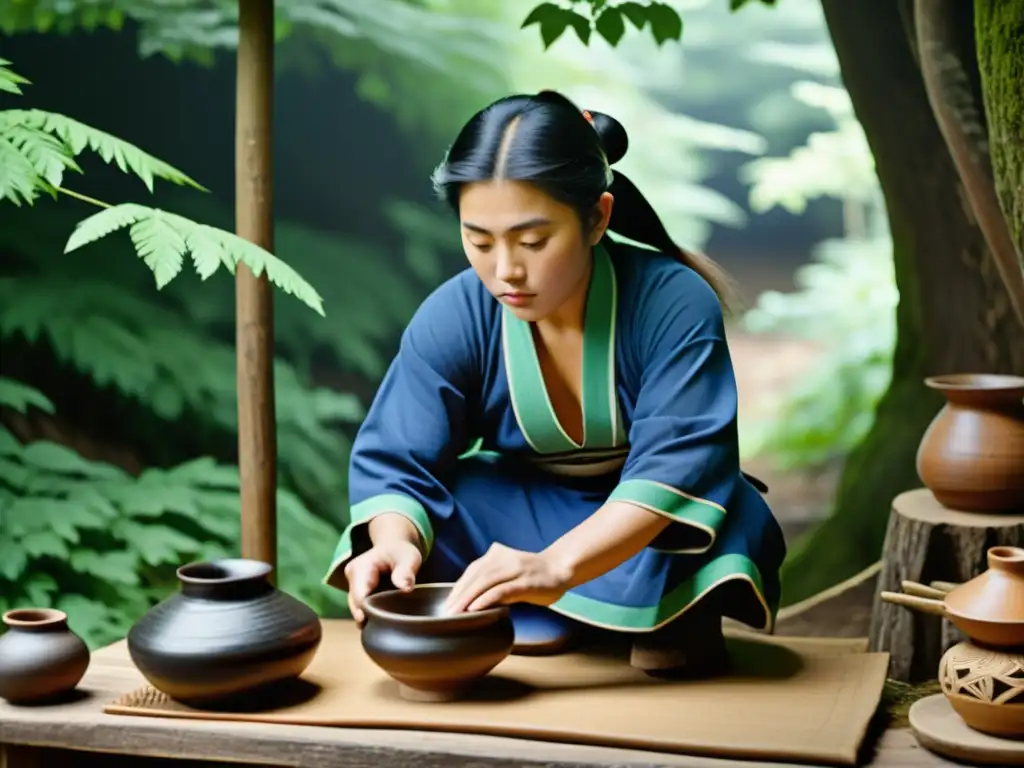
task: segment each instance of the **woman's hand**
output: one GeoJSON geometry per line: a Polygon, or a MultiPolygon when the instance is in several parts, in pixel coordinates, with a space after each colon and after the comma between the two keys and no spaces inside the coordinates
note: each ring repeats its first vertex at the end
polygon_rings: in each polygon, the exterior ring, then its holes
{"type": "Polygon", "coordinates": [[[367,551],[353,559],[346,565],[344,572],[349,585],[348,600],[349,609],[358,625],[362,626],[365,622],[364,601],[378,586],[382,577],[386,574],[390,574],[390,578],[395,587],[406,592],[412,590],[415,584],[417,573],[422,563],[422,556],[418,547],[410,541],[398,540],[375,545],[367,551]]]}
{"type": "Polygon", "coordinates": [[[446,609],[448,613],[482,610],[497,605],[518,602],[526,602],[545,606],[556,602],[567,590],[571,575],[546,555],[521,551],[496,543],[490,547],[487,553],[469,565],[462,577],[457,581],[446,603],[446,609]]]}

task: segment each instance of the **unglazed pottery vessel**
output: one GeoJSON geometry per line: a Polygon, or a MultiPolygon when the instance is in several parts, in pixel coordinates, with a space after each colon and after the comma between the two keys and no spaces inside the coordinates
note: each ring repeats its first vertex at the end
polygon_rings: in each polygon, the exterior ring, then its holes
{"type": "Polygon", "coordinates": [[[451,616],[443,615],[445,601],[452,588],[451,584],[419,585],[407,593],[395,590],[373,594],[365,603],[366,620],[361,638],[363,648],[373,661],[399,683],[400,694],[405,698],[420,701],[444,701],[457,698],[510,654],[515,638],[508,607],[503,606],[451,616]]]}
{"type": "Polygon", "coordinates": [[[14,703],[32,703],[58,697],[75,689],[88,668],[90,656],[87,646],[68,626],[66,613],[53,609],[28,608],[8,611],[2,617],[9,630],[0,638],[0,697],[14,703]]]}
{"type": "Polygon", "coordinates": [[[134,663],[153,686],[174,699],[199,706],[225,700],[301,675],[311,662],[321,642],[322,628],[316,613],[305,604],[272,586],[268,578],[273,568],[266,563],[245,559],[227,559],[188,564],[177,570],[181,590],[154,607],[133,626],[127,637],[128,649],[134,663]]]}
{"type": "Polygon", "coordinates": [[[1024,512],[1024,377],[988,374],[956,374],[926,378],[925,385],[943,393],[948,401],[929,426],[920,443],[917,455],[917,471],[921,479],[943,506],[960,511],[997,513],[1002,512],[1024,512]]]}
{"type": "Polygon", "coordinates": [[[1024,548],[1003,546],[989,548],[987,555],[988,569],[979,575],[949,591],[941,600],[883,591],[880,596],[886,601],[922,611],[946,617],[976,644],[998,649],[1018,649],[1024,646],[1024,548]]]}
{"type": "Polygon", "coordinates": [[[954,709],[968,726],[978,731],[1003,738],[1024,739],[1024,649],[1005,651],[982,648],[968,641],[951,647],[942,657],[939,669],[939,680],[943,692],[954,709]]]}

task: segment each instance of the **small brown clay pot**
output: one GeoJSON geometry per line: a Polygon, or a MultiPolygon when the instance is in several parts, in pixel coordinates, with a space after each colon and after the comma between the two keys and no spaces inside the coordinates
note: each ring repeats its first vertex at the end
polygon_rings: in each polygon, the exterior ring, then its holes
{"type": "Polygon", "coordinates": [[[939,668],[939,681],[943,692],[954,709],[968,726],[981,732],[1003,738],[1024,739],[1024,652],[1001,651],[979,647],[968,641],[953,646],[942,657],[939,668]]]}
{"type": "Polygon", "coordinates": [[[55,609],[28,608],[8,611],[2,617],[9,630],[0,638],[0,697],[14,703],[34,703],[57,697],[74,689],[81,680],[89,664],[90,653],[86,645],[68,626],[66,613],[55,609]]]}
{"type": "Polygon", "coordinates": [[[959,511],[997,513],[1024,512],[1024,377],[987,374],[953,374],[925,379],[926,385],[943,393],[947,402],[929,426],[920,442],[917,457],[917,471],[921,479],[943,506],[959,511]]]}
{"type": "Polygon", "coordinates": [[[508,608],[504,606],[450,616],[443,615],[444,604],[452,584],[419,585],[409,593],[393,590],[372,595],[365,603],[366,622],[361,638],[363,648],[374,662],[399,683],[399,691],[404,698],[420,701],[444,701],[457,698],[510,654],[514,640],[514,631],[508,608]]]}

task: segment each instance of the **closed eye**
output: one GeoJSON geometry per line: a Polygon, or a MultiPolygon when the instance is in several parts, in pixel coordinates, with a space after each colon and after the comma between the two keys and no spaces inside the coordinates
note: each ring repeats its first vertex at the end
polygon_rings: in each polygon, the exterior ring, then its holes
{"type": "Polygon", "coordinates": [[[470,242],[471,245],[478,251],[486,253],[492,247],[492,243],[476,243],[470,242]]]}
{"type": "Polygon", "coordinates": [[[537,241],[531,242],[522,242],[522,246],[530,250],[537,251],[541,250],[547,243],[549,239],[545,239],[537,241]]]}

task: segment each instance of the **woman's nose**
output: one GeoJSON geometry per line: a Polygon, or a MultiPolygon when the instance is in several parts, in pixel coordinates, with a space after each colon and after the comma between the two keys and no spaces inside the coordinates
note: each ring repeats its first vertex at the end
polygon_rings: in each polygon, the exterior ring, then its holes
{"type": "Polygon", "coordinates": [[[496,277],[503,282],[514,283],[521,282],[525,273],[523,266],[519,260],[515,258],[509,249],[501,247],[498,251],[496,265],[496,277]]]}

